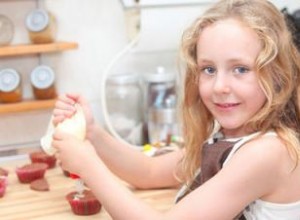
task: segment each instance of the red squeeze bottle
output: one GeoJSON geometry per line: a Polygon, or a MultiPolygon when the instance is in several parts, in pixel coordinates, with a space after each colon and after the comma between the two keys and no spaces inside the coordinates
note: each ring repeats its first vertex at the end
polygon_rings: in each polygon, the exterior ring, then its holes
{"type": "Polygon", "coordinates": [[[76,174],[71,173],[69,174],[70,178],[75,179],[79,179],[80,177],[76,174]]]}

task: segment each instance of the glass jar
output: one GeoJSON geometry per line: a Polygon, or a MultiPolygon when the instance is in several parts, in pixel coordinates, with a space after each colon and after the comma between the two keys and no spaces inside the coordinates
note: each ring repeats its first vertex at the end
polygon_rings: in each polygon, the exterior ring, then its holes
{"type": "Polygon", "coordinates": [[[41,100],[48,99],[52,99],[56,97],[55,80],[55,75],[53,70],[49,66],[43,65],[39,65],[32,71],[30,76],[31,80],[32,90],[33,88],[34,97],[41,100]]]}
{"type": "Polygon", "coordinates": [[[141,88],[139,82],[139,78],[136,74],[132,74],[123,74],[113,75],[108,77],[107,81],[106,94],[107,108],[111,123],[114,129],[123,139],[132,144],[140,145],[142,141],[142,115],[142,93],[141,88]]]}
{"type": "Polygon", "coordinates": [[[0,71],[0,102],[7,103],[11,103],[18,102],[22,100],[21,75],[15,70],[10,68],[9,68],[0,71]]]}
{"type": "Polygon", "coordinates": [[[14,35],[14,25],[12,21],[6,16],[1,14],[0,17],[0,46],[5,46],[11,43],[12,40],[14,35]]]}
{"type": "Polygon", "coordinates": [[[42,9],[35,9],[28,14],[26,18],[26,27],[29,33],[29,37],[31,42],[35,44],[40,44],[51,43],[55,41],[56,29],[56,23],[55,19],[53,15],[47,11],[42,9]]]}

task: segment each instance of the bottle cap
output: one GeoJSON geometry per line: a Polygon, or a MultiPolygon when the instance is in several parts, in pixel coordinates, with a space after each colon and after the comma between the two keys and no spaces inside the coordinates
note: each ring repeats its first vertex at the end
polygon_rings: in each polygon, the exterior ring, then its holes
{"type": "Polygon", "coordinates": [[[4,69],[0,71],[0,91],[6,92],[10,92],[16,89],[20,83],[21,79],[20,75],[18,74],[16,70],[12,69],[4,69]]]}
{"type": "Polygon", "coordinates": [[[37,66],[31,73],[31,82],[33,86],[39,89],[44,89],[48,88],[53,84],[55,79],[54,72],[49,66],[43,65],[39,65],[41,66],[37,66]]]}
{"type": "Polygon", "coordinates": [[[165,71],[164,67],[159,66],[158,68],[157,66],[157,72],[155,73],[151,73],[145,74],[144,79],[148,82],[153,83],[157,83],[170,82],[175,81],[175,74],[165,72],[165,71]]]}
{"type": "Polygon", "coordinates": [[[45,29],[49,23],[49,17],[48,12],[42,9],[36,9],[29,13],[26,18],[26,26],[28,30],[33,32],[37,32],[41,31],[45,29]]]}

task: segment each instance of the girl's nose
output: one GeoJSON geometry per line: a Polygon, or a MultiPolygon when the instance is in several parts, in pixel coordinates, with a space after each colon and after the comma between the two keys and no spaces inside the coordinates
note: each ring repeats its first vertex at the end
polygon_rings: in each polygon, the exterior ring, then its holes
{"type": "Polygon", "coordinates": [[[226,78],[226,74],[220,74],[220,73],[216,75],[214,83],[214,88],[213,88],[216,93],[229,93],[230,91],[230,78],[229,80],[227,76],[226,78]]]}

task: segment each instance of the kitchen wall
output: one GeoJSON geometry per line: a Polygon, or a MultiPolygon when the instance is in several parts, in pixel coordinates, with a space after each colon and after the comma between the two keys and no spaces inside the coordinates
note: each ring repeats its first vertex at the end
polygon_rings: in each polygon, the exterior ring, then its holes
{"type": "MultiPolygon", "coordinates": [[[[22,74],[24,98],[32,98],[32,93],[29,81],[29,73],[39,62],[50,66],[56,71],[56,85],[58,93],[73,92],[79,93],[87,97],[91,104],[97,120],[101,123],[103,123],[101,103],[101,91],[99,87],[101,83],[101,77],[110,61],[129,43],[125,18],[125,12],[119,0],[10,0],[4,0],[0,2],[0,14],[6,15],[13,20],[15,27],[15,32],[12,44],[25,43],[29,43],[29,41],[24,23],[25,18],[29,11],[37,7],[43,7],[47,9],[56,17],[58,30],[57,36],[57,40],[66,41],[73,41],[79,43],[79,49],[67,51],[61,53],[5,58],[0,58],[0,69],[11,67],[16,69],[22,74]]],[[[14,145],[18,143],[29,145],[37,141],[45,132],[51,112],[49,111],[37,111],[35,112],[1,115],[0,124],[0,147],[4,148],[10,145],[14,145]]],[[[166,67],[168,71],[177,71],[177,50],[160,51],[145,52],[141,51],[129,53],[117,62],[110,72],[117,73],[132,71],[141,74],[154,71],[157,65],[162,65],[166,67]]],[[[291,0],[272,0],[280,9],[287,5],[291,12],[300,6],[299,1],[291,0]]],[[[153,32],[153,39],[159,39],[158,37],[161,33],[153,32]]],[[[208,4],[202,4],[199,12],[206,8],[208,4]]],[[[151,43],[155,45],[156,41],[151,43]]],[[[166,12],[165,16],[169,16],[166,12]]]]}

